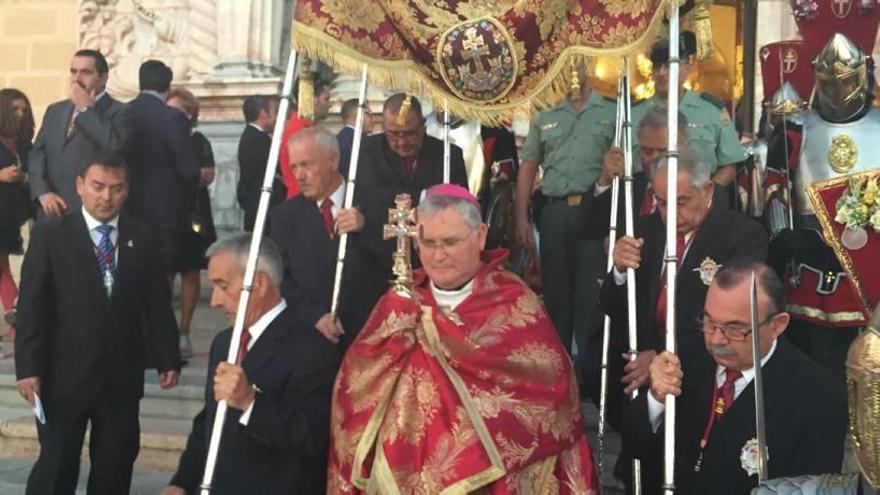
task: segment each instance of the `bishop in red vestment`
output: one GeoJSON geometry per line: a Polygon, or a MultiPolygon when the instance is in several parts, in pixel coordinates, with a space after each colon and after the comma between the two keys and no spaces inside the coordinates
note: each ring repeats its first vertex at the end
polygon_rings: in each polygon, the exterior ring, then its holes
{"type": "Polygon", "coordinates": [[[482,251],[487,236],[476,200],[461,186],[443,185],[430,189],[419,207],[418,240],[422,268],[415,273],[411,291],[390,290],[378,303],[358,337],[349,348],[335,384],[331,422],[332,441],[329,458],[328,493],[380,493],[429,494],[474,492],[490,494],[557,493],[596,494],[597,481],[584,429],[578,392],[569,359],[538,297],[521,280],[503,268],[506,250],[482,251]]]}

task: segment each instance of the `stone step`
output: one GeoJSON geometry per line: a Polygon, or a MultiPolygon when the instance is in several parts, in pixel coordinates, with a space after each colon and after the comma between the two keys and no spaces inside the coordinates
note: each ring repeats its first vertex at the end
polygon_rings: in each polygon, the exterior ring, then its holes
{"type": "MultiPolygon", "coordinates": [[[[202,409],[204,396],[204,386],[196,384],[180,384],[171,390],[162,390],[155,382],[155,372],[149,372],[145,389],[145,394],[140,404],[140,417],[145,418],[191,420],[202,409]]],[[[24,400],[18,394],[15,377],[8,374],[0,374],[0,407],[15,409],[28,413],[31,409],[24,400]]],[[[204,371],[198,381],[204,382],[204,371]]]]}
{"type": "MultiPolygon", "coordinates": [[[[0,458],[0,494],[7,495],[24,495],[28,476],[34,463],[30,460],[0,458]]],[[[134,470],[131,487],[129,495],[156,495],[165,487],[173,474],[169,472],[154,471],[146,472],[134,470]]],[[[85,462],[81,466],[76,495],[86,495],[86,489],[90,466],[85,462]]]]}
{"type": "MultiPolygon", "coordinates": [[[[134,468],[144,471],[174,471],[177,467],[181,452],[185,448],[187,436],[191,428],[191,420],[175,419],[146,418],[142,417],[140,421],[141,432],[140,439],[140,451],[134,468]]],[[[0,408],[0,457],[8,457],[35,460],[39,452],[39,446],[35,421],[29,410],[26,415],[22,415],[19,409],[0,408]]],[[[88,445],[89,433],[87,431],[83,449],[83,460],[88,461],[88,445]]]]}

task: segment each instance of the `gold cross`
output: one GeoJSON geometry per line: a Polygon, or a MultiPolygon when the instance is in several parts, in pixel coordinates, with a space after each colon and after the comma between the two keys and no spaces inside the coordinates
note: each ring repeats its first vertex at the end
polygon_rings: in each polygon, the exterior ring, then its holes
{"type": "Polygon", "coordinates": [[[796,66],[797,60],[797,56],[793,50],[790,49],[785,52],[783,59],[783,73],[789,74],[793,72],[796,66]]]}
{"type": "Polygon", "coordinates": [[[465,31],[465,36],[462,42],[462,49],[466,52],[462,55],[467,60],[472,60],[474,63],[474,70],[477,76],[483,76],[487,73],[481,60],[482,56],[490,54],[490,50],[486,43],[482,34],[478,36],[476,28],[470,28],[465,31]]]}
{"type": "Polygon", "coordinates": [[[392,272],[395,277],[393,284],[394,290],[400,295],[407,297],[413,297],[411,259],[411,239],[416,237],[418,232],[416,226],[416,213],[412,205],[412,200],[408,194],[398,194],[394,199],[395,207],[389,209],[389,224],[384,225],[383,234],[384,239],[396,238],[396,248],[392,256],[393,263],[392,272]]]}

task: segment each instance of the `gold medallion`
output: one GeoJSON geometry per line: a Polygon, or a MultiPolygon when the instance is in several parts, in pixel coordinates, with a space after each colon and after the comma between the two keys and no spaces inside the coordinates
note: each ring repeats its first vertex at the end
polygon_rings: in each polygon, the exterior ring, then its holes
{"type": "Polygon", "coordinates": [[[854,167],[858,160],[858,150],[855,142],[848,134],[839,134],[833,138],[828,153],[828,162],[831,168],[836,172],[841,174],[849,172],[854,167]]]}

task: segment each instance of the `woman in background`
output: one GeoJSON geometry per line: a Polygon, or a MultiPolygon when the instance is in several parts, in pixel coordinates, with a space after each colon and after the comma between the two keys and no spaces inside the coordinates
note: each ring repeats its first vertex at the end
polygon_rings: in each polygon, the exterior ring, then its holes
{"type": "MultiPolygon", "coordinates": [[[[190,338],[190,327],[200,292],[200,271],[207,268],[206,249],[217,239],[210,206],[210,199],[207,187],[214,179],[214,159],[211,144],[205,136],[194,129],[191,135],[191,143],[201,171],[199,183],[187,199],[190,216],[191,229],[187,232],[182,242],[175,269],[181,276],[181,310],[179,347],[182,359],[189,359],[194,355],[190,338]]],[[[174,88],[169,93],[166,100],[167,105],[183,112],[191,122],[193,128],[197,125],[199,112],[199,102],[191,92],[183,88],[174,88]]]]}
{"type": "Polygon", "coordinates": [[[18,289],[13,278],[9,262],[9,254],[21,254],[23,242],[20,234],[21,226],[31,217],[31,203],[28,187],[25,182],[27,165],[26,160],[28,152],[32,146],[35,125],[30,103],[26,95],[17,89],[8,88],[0,90],[0,206],[0,275],[0,302],[9,330],[2,340],[13,341],[15,334],[15,307],[18,296],[18,289]]]}

